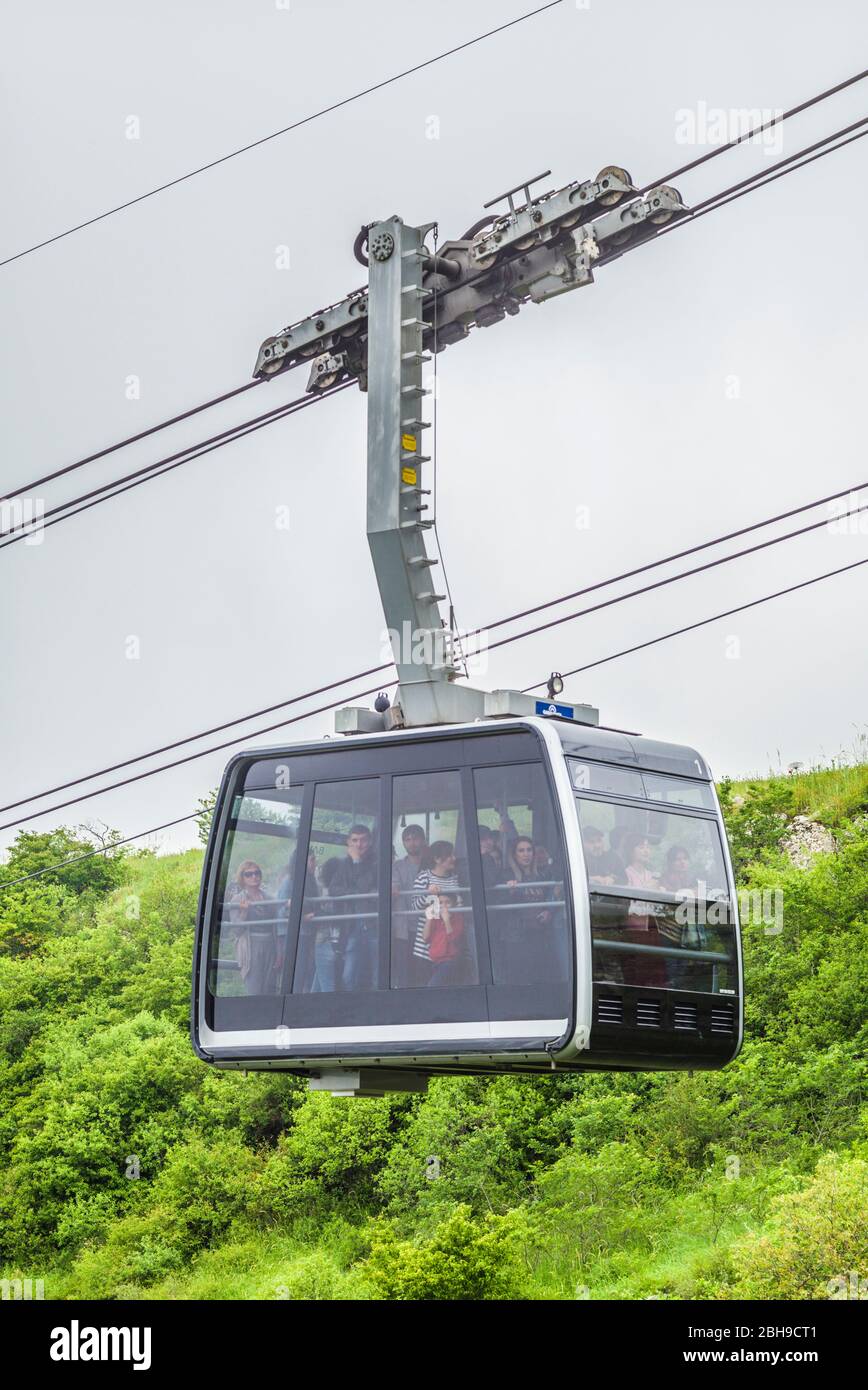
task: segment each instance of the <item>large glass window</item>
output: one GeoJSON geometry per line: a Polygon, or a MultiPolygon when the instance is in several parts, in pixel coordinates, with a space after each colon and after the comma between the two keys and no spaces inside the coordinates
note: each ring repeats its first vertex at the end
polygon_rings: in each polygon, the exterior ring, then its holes
{"type": "Polygon", "coordinates": [[[287,918],[296,858],[302,792],[300,788],[281,788],[262,784],[264,764],[256,764],[248,771],[243,792],[235,798],[219,872],[211,950],[210,990],[215,996],[260,996],[280,993],[286,949],[287,918]]]}
{"type": "Polygon", "coordinates": [[[676,814],[580,797],[577,801],[591,899],[594,981],[703,992],[736,992],[735,941],[718,821],[704,817],[676,814]]]}
{"type": "Polygon", "coordinates": [[[375,778],[320,784],[316,786],[306,864],[300,929],[293,988],[296,993],[366,992],[377,988],[379,947],[378,828],[379,783],[375,778]]]}
{"type": "Polygon", "coordinates": [[[457,770],[396,776],[393,780],[391,919],[391,983],[394,988],[475,985],[479,981],[475,924],[467,861],[467,846],[461,806],[461,780],[457,770]]]}
{"type": "Polygon", "coordinates": [[[717,820],[678,814],[669,815],[660,811],[578,797],[578,803],[583,845],[590,886],[653,889],[713,898],[729,892],[717,820]]]}
{"type": "Polygon", "coordinates": [[[569,980],[570,962],[561,842],[554,805],[543,767],[531,763],[475,770],[474,775],[478,837],[482,863],[493,978],[495,985],[520,985],[569,980]]]}

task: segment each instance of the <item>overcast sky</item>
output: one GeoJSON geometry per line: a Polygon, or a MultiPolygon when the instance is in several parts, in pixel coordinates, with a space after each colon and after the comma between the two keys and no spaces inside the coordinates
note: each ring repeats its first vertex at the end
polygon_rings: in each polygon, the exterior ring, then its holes
{"type": "MultiPolygon", "coordinates": [[[[551,188],[623,164],[642,185],[711,147],[682,140],[712,136],[715,110],[786,108],[865,67],[868,10],[856,0],[703,0],[567,0],[556,8],[1,269],[3,492],[249,379],[261,339],[363,283],[351,249],[359,224],[396,213],[413,223],[439,220],[441,242],[460,235],[496,193],[549,167],[551,188]]],[[[439,357],[439,525],[459,621],[471,628],[865,479],[866,141],[857,143],[599,271],[596,283],[473,335],[439,357]]],[[[3,804],[378,663],[383,623],[365,536],[365,399],[355,388],[46,531],[41,542],[0,551],[3,671],[0,712],[3,804]]],[[[376,6],[343,0],[189,0],[185,3],[44,3],[6,8],[3,50],[1,259],[532,8],[531,0],[383,0],[376,6]]],[[[568,684],[568,695],[599,705],[602,722],[699,747],[718,776],[823,760],[853,747],[867,719],[866,567],[587,673],[568,684]]],[[[521,687],[868,555],[868,526],[850,535],[820,531],[502,649],[478,684],[521,687]]],[[[94,820],[131,834],[184,815],[218,781],[229,749],[28,823],[34,830],[94,820]]],[[[40,490],[47,507],[303,393],[300,370],[40,490]]],[[[866,83],[787,123],[781,148],[745,145],[678,181],[688,205],[866,114],[866,83]]],[[[333,728],[330,713],[291,726],[286,738],[318,738],[333,728]]],[[[157,838],[166,847],[194,843],[193,823],[157,838]]],[[[249,746],[281,740],[250,736],[278,715],[239,728],[249,746]]],[[[828,515],[824,508],[777,531],[828,515]]]]}

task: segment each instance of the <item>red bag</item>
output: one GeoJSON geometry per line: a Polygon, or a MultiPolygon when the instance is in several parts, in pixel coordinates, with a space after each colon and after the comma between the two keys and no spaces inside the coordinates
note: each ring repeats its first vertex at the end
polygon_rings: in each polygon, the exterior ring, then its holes
{"type": "Polygon", "coordinates": [[[463,933],[463,922],[453,920],[451,932],[447,932],[445,924],[441,917],[431,919],[430,923],[431,929],[428,941],[428,951],[430,962],[437,963],[453,959],[459,954],[461,938],[463,933]]]}

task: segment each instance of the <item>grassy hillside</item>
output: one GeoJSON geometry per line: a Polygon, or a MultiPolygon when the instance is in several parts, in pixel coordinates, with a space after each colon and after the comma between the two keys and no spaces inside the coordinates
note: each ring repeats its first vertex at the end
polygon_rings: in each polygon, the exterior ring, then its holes
{"type": "MultiPolygon", "coordinates": [[[[425,1097],[346,1100],[310,1095],[296,1078],[216,1072],[197,1061],[186,1038],[192,927],[201,855],[116,854],[0,891],[0,1262],[5,1277],[44,1278],[46,1297],[238,1299],[463,1298],[826,1298],[852,1270],[868,1270],[868,1109],[865,1092],[868,971],[868,766],[864,764],[721,785],[742,886],[783,891],[783,931],[769,935],[761,924],[745,929],[747,1041],[739,1059],[722,1073],[436,1080],[425,1097]],[[816,817],[833,828],[838,850],[799,870],[780,849],[795,814],[816,817]],[[440,1157],[440,1178],[429,1180],[429,1156],[440,1157]]],[[[0,872],[0,885],[75,851],[75,836],[22,834],[0,872]]]]}
{"type": "Polygon", "coordinates": [[[793,816],[801,814],[832,828],[868,812],[868,736],[859,734],[850,753],[842,753],[828,766],[807,769],[800,766],[792,773],[770,773],[763,777],[731,781],[732,794],[737,797],[750,797],[752,788],[779,801],[781,808],[793,816]]]}

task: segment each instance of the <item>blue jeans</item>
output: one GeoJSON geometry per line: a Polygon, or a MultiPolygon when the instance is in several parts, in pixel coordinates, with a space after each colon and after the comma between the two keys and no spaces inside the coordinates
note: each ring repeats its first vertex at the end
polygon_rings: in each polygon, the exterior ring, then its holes
{"type": "Polygon", "coordinates": [[[340,987],[343,961],[343,955],[340,949],[339,941],[333,941],[329,935],[323,940],[316,940],[314,951],[315,972],[311,992],[334,992],[340,987]]]}
{"type": "Polygon", "coordinates": [[[345,947],[342,989],[347,991],[358,992],[366,992],[375,989],[377,973],[377,945],[378,935],[377,926],[357,924],[349,928],[345,947]]]}

